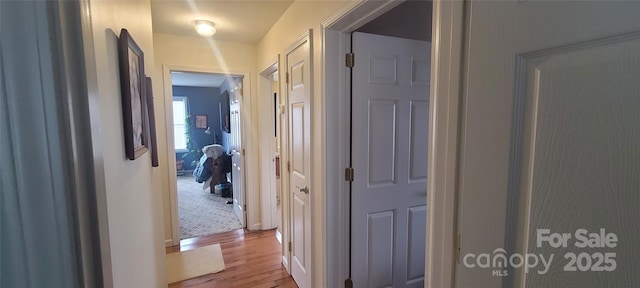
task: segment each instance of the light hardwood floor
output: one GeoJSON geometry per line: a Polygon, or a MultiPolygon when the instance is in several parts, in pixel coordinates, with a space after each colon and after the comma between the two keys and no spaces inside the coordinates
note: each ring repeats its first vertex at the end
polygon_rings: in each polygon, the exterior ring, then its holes
{"type": "Polygon", "coordinates": [[[182,240],[180,246],[174,246],[166,248],[166,253],[178,252],[218,243],[220,244],[225,263],[227,269],[215,274],[211,274],[171,284],[168,287],[254,287],[289,287],[298,288],[292,278],[286,271],[281,262],[282,261],[280,244],[275,236],[275,230],[260,231],[237,230],[213,235],[182,240]]]}

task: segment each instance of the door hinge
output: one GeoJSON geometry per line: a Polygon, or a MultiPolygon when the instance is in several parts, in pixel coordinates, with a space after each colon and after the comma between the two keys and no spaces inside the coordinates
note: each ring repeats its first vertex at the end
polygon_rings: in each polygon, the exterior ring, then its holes
{"type": "Polygon", "coordinates": [[[348,53],[346,54],[345,63],[346,67],[351,68],[353,68],[355,64],[355,54],[353,53],[348,53]]]}
{"type": "Polygon", "coordinates": [[[289,240],[288,245],[288,251],[291,252],[292,250],[291,240],[290,242],[289,240]]]}
{"type": "Polygon", "coordinates": [[[287,161],[287,172],[291,172],[290,165],[290,161],[287,161]]]}
{"type": "Polygon", "coordinates": [[[243,93],[243,88],[240,88],[239,90],[239,94],[240,96],[244,96],[243,93]]]}
{"type": "Polygon", "coordinates": [[[346,279],[345,282],[345,288],[353,288],[353,283],[352,279],[348,278],[350,279],[346,279]]]}
{"type": "Polygon", "coordinates": [[[287,71],[285,74],[285,81],[287,85],[289,82],[289,74],[287,71]]]}
{"type": "Polygon", "coordinates": [[[244,211],[248,210],[247,209],[247,205],[245,203],[243,206],[244,211]]]}
{"type": "Polygon", "coordinates": [[[351,167],[349,167],[345,169],[345,181],[353,182],[354,180],[354,169],[351,167]]]}
{"type": "Polygon", "coordinates": [[[245,150],[243,147],[242,152],[242,156],[245,156],[245,150]]]}
{"type": "Polygon", "coordinates": [[[454,245],[455,245],[454,248],[455,260],[458,264],[460,263],[461,245],[461,236],[459,233],[456,237],[454,245]]]}

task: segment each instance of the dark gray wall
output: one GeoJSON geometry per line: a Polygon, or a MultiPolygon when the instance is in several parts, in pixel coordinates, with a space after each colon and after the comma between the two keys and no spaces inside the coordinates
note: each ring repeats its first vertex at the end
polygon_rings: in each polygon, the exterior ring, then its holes
{"type": "MultiPolygon", "coordinates": [[[[194,129],[192,133],[193,139],[197,142],[200,147],[216,143],[221,143],[222,139],[222,133],[220,129],[220,120],[218,104],[220,101],[220,88],[202,87],[173,86],[173,96],[183,96],[188,98],[188,107],[189,113],[195,122],[195,115],[207,115],[208,126],[215,132],[216,139],[214,143],[214,135],[206,134],[204,129],[194,129]]],[[[181,159],[184,153],[176,153],[176,159],[181,159]]],[[[191,162],[189,161],[185,161],[185,165],[191,162]]]]}
{"type": "Polygon", "coordinates": [[[360,32],[383,35],[409,39],[427,41],[431,42],[432,35],[432,2],[424,0],[411,0],[403,3],[368,23],[356,30],[360,32]]]}
{"type": "MultiPolygon", "coordinates": [[[[235,99],[230,91],[230,89],[238,85],[242,80],[242,78],[236,77],[226,78],[219,88],[220,97],[225,94],[230,95],[228,104],[235,99]],[[231,80],[231,83],[228,81],[231,80]]],[[[231,151],[231,134],[223,131],[221,132],[222,136],[221,145],[225,147],[228,153],[232,152],[231,151]]],[[[222,107],[222,109],[230,109],[227,107],[222,107]]]]}

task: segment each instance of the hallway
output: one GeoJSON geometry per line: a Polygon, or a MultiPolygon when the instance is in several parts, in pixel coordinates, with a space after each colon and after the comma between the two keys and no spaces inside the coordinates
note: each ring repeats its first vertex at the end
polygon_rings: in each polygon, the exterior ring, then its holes
{"type": "Polygon", "coordinates": [[[286,271],[281,262],[282,260],[280,245],[275,236],[275,230],[261,231],[236,230],[219,234],[182,240],[180,245],[166,248],[167,253],[187,250],[218,243],[221,247],[226,267],[222,272],[207,275],[172,284],[168,287],[289,287],[298,288],[293,279],[286,271]]]}

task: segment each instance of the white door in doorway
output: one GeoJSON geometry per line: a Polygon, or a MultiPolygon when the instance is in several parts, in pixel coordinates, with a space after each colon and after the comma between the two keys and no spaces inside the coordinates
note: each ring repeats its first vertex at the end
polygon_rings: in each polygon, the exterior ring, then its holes
{"type": "Polygon", "coordinates": [[[290,177],[289,190],[291,236],[291,274],[299,287],[304,288],[311,287],[311,228],[310,193],[314,192],[309,190],[311,169],[310,142],[310,101],[311,91],[310,42],[308,36],[286,55],[287,81],[289,120],[289,161],[290,177]]]}
{"type": "Polygon", "coordinates": [[[246,225],[246,211],[244,203],[244,187],[243,183],[244,177],[244,153],[242,145],[242,124],[241,120],[242,114],[240,113],[241,105],[240,95],[236,93],[236,97],[230,104],[230,121],[232,157],[232,181],[233,199],[234,211],[244,228],[246,225]]]}
{"type": "Polygon", "coordinates": [[[640,287],[638,268],[640,256],[640,180],[640,112],[640,3],[636,1],[468,1],[466,27],[463,102],[459,176],[459,227],[461,250],[456,269],[456,287],[640,287]],[[493,261],[485,268],[485,261],[475,256],[485,252],[495,258],[504,255],[515,261],[493,261]],[[537,255],[526,259],[534,267],[510,269],[520,265],[518,255],[537,255]],[[596,247],[581,247],[586,235],[596,247]],[[557,242],[561,237],[567,241],[557,242]]]}
{"type": "Polygon", "coordinates": [[[355,65],[353,69],[352,160],[354,171],[354,181],[352,185],[352,280],[355,287],[423,287],[426,227],[426,202],[428,117],[429,105],[430,43],[419,41],[361,33],[353,33],[353,50],[355,54],[355,65]]]}

